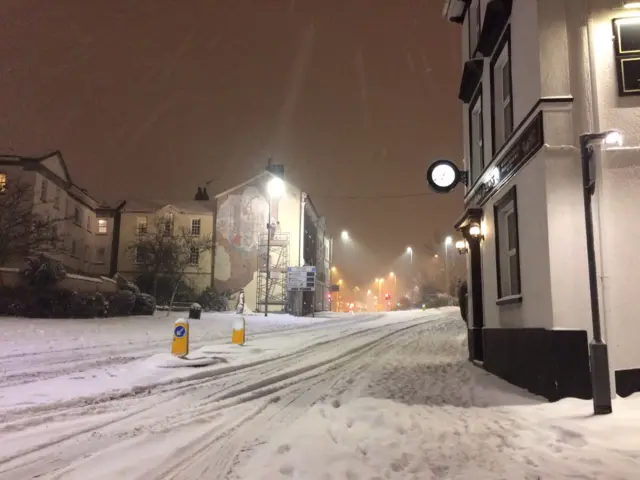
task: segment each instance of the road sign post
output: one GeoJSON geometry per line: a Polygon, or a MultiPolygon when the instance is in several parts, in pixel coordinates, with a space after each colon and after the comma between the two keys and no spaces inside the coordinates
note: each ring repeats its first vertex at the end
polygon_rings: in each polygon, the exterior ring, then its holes
{"type": "Polygon", "coordinates": [[[301,267],[288,267],[287,276],[287,289],[290,295],[294,295],[299,296],[299,307],[294,309],[297,315],[302,314],[303,308],[302,298],[303,292],[313,292],[312,307],[312,313],[315,317],[315,300],[316,266],[303,266],[301,267]]]}
{"type": "Polygon", "coordinates": [[[182,358],[187,356],[189,352],[189,321],[181,318],[175,321],[173,331],[173,338],[171,350],[171,355],[182,358]]]}

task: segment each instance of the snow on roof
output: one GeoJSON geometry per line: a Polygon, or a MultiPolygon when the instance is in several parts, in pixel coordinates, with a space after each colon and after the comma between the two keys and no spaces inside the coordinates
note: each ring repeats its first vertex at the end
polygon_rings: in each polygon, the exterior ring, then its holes
{"type": "Polygon", "coordinates": [[[214,212],[214,206],[207,202],[191,200],[192,201],[184,201],[172,202],[160,200],[128,200],[121,211],[126,212],[153,213],[166,207],[170,207],[183,214],[201,214],[205,213],[210,214],[214,212]]]}

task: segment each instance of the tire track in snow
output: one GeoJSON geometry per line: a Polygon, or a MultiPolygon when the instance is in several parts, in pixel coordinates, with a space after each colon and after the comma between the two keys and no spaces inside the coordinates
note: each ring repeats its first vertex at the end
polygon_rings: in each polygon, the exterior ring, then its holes
{"type": "MultiPolygon", "coordinates": [[[[254,375],[254,378],[265,377],[289,364],[297,358],[303,358],[310,355],[317,354],[319,350],[328,349],[340,350],[340,345],[349,342],[358,341],[362,337],[379,335],[381,330],[396,328],[405,322],[420,322],[419,318],[396,323],[370,329],[356,331],[339,339],[327,340],[305,348],[298,352],[274,358],[271,358],[259,363],[265,365],[251,365],[252,371],[248,372],[236,379],[230,386],[226,386],[218,390],[217,393],[226,390],[246,381],[248,376],[254,375]]],[[[87,433],[89,429],[74,432],[71,436],[62,438],[55,442],[45,445],[39,445],[26,452],[22,452],[0,461],[0,465],[9,464],[18,459],[28,461],[24,464],[8,469],[12,471],[22,470],[22,467],[29,467],[29,462],[27,458],[29,453],[55,446],[60,450],[65,443],[69,443],[70,437],[74,437],[75,443],[79,442],[78,436],[82,437],[84,435],[90,443],[91,438],[87,433]]],[[[202,400],[215,407],[208,412],[204,411],[197,413],[197,415],[206,415],[222,408],[228,408],[228,406],[220,405],[226,400],[233,399],[234,395],[242,395],[243,391],[235,391],[233,395],[227,394],[222,395],[225,398],[211,398],[211,394],[207,394],[202,400]]],[[[173,392],[161,391],[158,395],[157,401],[168,402],[175,400],[181,396],[183,392],[175,391],[173,392]]],[[[201,384],[204,382],[214,383],[220,378],[209,378],[211,374],[202,376],[202,382],[198,383],[198,379],[190,378],[193,382],[192,387],[195,386],[198,390],[206,389],[206,385],[201,384]]],[[[92,426],[94,431],[100,429],[105,429],[106,426],[112,426],[122,428],[121,422],[117,419],[106,424],[96,424],[92,426]]],[[[127,416],[128,424],[134,424],[135,417],[143,415],[150,409],[144,408],[145,409],[135,410],[131,415],[127,416]]],[[[240,403],[255,400],[258,395],[251,393],[252,389],[248,389],[246,393],[248,394],[247,398],[228,403],[240,403]]],[[[70,455],[67,451],[64,461],[68,463],[78,456],[75,453],[70,455]]],[[[253,385],[253,391],[259,391],[259,389],[272,388],[265,384],[253,385]]],[[[299,371],[290,373],[287,377],[291,379],[291,375],[300,375],[310,370],[304,369],[304,372],[299,371]]],[[[425,316],[420,320],[425,321],[431,321],[435,320],[435,316],[425,316]]],[[[77,410],[71,413],[72,417],[82,416],[83,412],[77,410]]],[[[60,461],[59,451],[53,451],[52,457],[60,461]]],[[[312,365],[316,369],[329,364],[326,362],[320,362],[320,365],[312,365]]],[[[119,403],[114,401],[113,408],[117,410],[119,403]]],[[[282,379],[276,377],[275,382],[287,380],[283,377],[282,379]]],[[[41,459],[37,459],[36,463],[42,465],[41,459]]],[[[233,372],[227,372],[226,376],[231,376],[233,372]]],[[[182,390],[179,384],[176,390],[182,390]]],[[[277,388],[284,388],[288,385],[283,385],[277,388]]],[[[266,394],[270,394],[274,392],[267,391],[266,394]]],[[[274,384],[273,380],[267,384],[274,384]]],[[[81,454],[83,449],[76,453],[81,454]]],[[[342,358],[345,354],[337,356],[342,358]]],[[[211,387],[216,386],[212,383],[211,387]]],[[[85,450],[84,454],[88,454],[85,450]]]]}

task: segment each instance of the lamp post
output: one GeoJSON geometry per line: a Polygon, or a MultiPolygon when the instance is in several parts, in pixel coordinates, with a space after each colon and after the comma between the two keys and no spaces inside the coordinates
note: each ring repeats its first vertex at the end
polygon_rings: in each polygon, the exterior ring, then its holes
{"type": "Polygon", "coordinates": [[[593,144],[598,142],[610,145],[619,145],[623,142],[619,131],[612,130],[607,132],[583,134],[579,137],[581,162],[583,196],[585,220],[588,270],[593,337],[590,347],[590,360],[594,414],[599,415],[612,413],[611,391],[608,352],[608,347],[603,337],[600,319],[600,308],[597,283],[597,270],[593,224],[592,197],[595,192],[595,168],[592,176],[591,169],[593,158],[593,144]]]}
{"type": "Polygon", "coordinates": [[[390,272],[389,276],[394,279],[394,288],[393,293],[394,295],[394,299],[397,298],[397,277],[394,272],[390,272]]]}
{"type": "Polygon", "coordinates": [[[412,263],[413,259],[413,250],[411,246],[410,246],[406,248],[406,253],[409,254],[410,258],[410,263],[412,263]]]}
{"type": "MultiPolygon", "coordinates": [[[[333,275],[337,272],[337,268],[333,265],[330,269],[329,274],[329,280],[330,288],[332,289],[333,285],[332,281],[333,275]]],[[[329,311],[333,312],[333,293],[335,293],[331,290],[329,296],[329,303],[330,301],[329,307],[330,307],[329,311]]]]}
{"type": "Polygon", "coordinates": [[[267,240],[266,263],[265,301],[265,310],[264,315],[268,317],[270,278],[270,256],[271,240],[272,230],[276,227],[271,224],[272,202],[273,198],[279,198],[284,193],[285,187],[284,181],[280,178],[275,176],[270,179],[267,185],[268,218],[267,227],[267,240]]]}
{"type": "Polygon", "coordinates": [[[445,274],[446,290],[447,294],[450,294],[450,275],[449,271],[448,252],[448,248],[453,242],[453,240],[451,236],[447,236],[445,239],[444,243],[445,247],[445,274]]]}
{"type": "MultiPolygon", "coordinates": [[[[384,278],[379,278],[375,280],[378,284],[379,295],[378,296],[379,302],[381,298],[382,300],[382,287],[384,280],[384,278]]],[[[382,304],[378,303],[379,306],[382,304]]]]}

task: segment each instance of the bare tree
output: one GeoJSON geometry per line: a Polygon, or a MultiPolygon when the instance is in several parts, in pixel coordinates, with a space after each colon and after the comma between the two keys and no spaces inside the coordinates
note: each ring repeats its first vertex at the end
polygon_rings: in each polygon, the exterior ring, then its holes
{"type": "Polygon", "coordinates": [[[190,270],[195,271],[200,271],[200,261],[203,253],[211,251],[213,247],[212,235],[193,235],[189,229],[183,227],[176,229],[171,216],[155,218],[151,225],[139,225],[135,242],[129,246],[129,250],[138,266],[140,273],[148,275],[153,281],[152,294],[157,297],[158,282],[160,278],[168,278],[171,285],[171,296],[169,302],[169,311],[170,313],[176,293],[190,270]]]}
{"type": "Polygon", "coordinates": [[[63,253],[65,249],[65,235],[61,233],[59,228],[66,218],[52,219],[35,212],[34,205],[34,190],[32,185],[18,180],[7,185],[0,193],[0,266],[5,265],[12,259],[25,258],[37,254],[46,254],[51,255],[63,253]]]}

